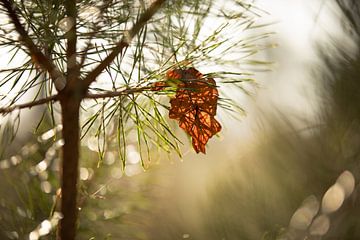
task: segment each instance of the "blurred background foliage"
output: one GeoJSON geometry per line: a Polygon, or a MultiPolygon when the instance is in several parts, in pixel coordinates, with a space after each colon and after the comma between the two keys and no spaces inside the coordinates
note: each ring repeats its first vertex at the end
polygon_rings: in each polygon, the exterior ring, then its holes
{"type": "MultiPolygon", "coordinates": [[[[185,154],[185,161],[172,160],[159,162],[145,172],[139,164],[139,159],[132,142],[127,148],[129,153],[133,155],[124,173],[117,151],[107,150],[100,168],[98,168],[98,152],[96,139],[86,141],[82,149],[80,197],[79,239],[252,239],[274,240],[279,239],[360,239],[360,204],[358,196],[360,140],[359,136],[360,58],[360,4],[355,0],[336,0],[334,7],[344,27],[343,35],[346,40],[327,36],[333,40],[316,46],[320,60],[318,66],[312,66],[313,73],[311,78],[317,94],[318,107],[313,118],[308,119],[299,114],[286,112],[281,109],[269,110],[260,108],[253,120],[253,138],[246,142],[239,142],[239,136],[212,145],[206,157],[185,154]]],[[[31,231],[46,220],[57,207],[57,163],[61,140],[58,135],[59,126],[53,126],[50,118],[44,120],[38,130],[39,135],[30,137],[13,148],[8,150],[0,164],[0,239],[27,239],[31,231]]],[[[53,232],[42,239],[51,239],[55,236],[53,232]]],[[[230,125],[230,131],[238,125],[230,125]]]]}

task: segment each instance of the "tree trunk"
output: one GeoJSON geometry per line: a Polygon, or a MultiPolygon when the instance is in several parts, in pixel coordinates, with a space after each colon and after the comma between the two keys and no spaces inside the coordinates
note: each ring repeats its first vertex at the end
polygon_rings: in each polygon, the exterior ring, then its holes
{"type": "Polygon", "coordinates": [[[80,103],[81,100],[75,96],[67,96],[60,100],[62,112],[62,124],[63,126],[62,135],[64,142],[62,154],[61,193],[61,210],[63,217],[60,222],[58,233],[58,240],[75,240],[77,217],[78,213],[77,204],[77,190],[79,159],[80,135],[79,117],[80,103]]]}

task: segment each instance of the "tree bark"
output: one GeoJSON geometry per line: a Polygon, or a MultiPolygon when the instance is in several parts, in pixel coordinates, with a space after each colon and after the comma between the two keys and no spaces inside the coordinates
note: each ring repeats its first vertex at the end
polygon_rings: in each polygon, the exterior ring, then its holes
{"type": "Polygon", "coordinates": [[[81,98],[70,95],[60,99],[62,114],[62,124],[63,126],[62,135],[64,142],[62,150],[62,168],[61,177],[62,181],[61,192],[61,210],[63,217],[60,222],[60,225],[58,231],[58,240],[75,240],[77,217],[78,213],[77,204],[77,190],[79,159],[80,135],[79,115],[81,98]]]}

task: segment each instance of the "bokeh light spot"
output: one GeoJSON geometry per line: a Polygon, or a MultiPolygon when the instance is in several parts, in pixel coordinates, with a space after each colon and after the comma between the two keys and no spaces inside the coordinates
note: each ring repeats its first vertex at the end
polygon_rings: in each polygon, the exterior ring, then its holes
{"type": "Polygon", "coordinates": [[[39,235],[38,231],[32,231],[29,235],[29,240],[38,240],[39,239],[39,235]]]}
{"type": "Polygon", "coordinates": [[[120,179],[122,177],[123,173],[122,169],[118,167],[115,167],[111,169],[111,176],[116,179],[120,179]]]}
{"type": "Polygon", "coordinates": [[[6,158],[5,160],[1,160],[0,163],[0,169],[8,169],[10,167],[10,163],[6,158]]]}
{"type": "Polygon", "coordinates": [[[41,190],[46,193],[50,193],[52,189],[52,187],[50,183],[51,182],[46,181],[42,181],[40,187],[41,185],[41,190]]]}
{"type": "Polygon", "coordinates": [[[62,19],[61,19],[58,24],[59,28],[66,33],[67,32],[71,29],[74,24],[74,20],[70,17],[66,17],[62,19]]]}
{"type": "Polygon", "coordinates": [[[141,168],[138,164],[136,165],[130,165],[126,166],[125,171],[126,176],[130,176],[128,177],[136,175],[142,172],[141,168]]]}
{"type": "Polygon", "coordinates": [[[303,230],[307,228],[311,223],[314,217],[317,213],[319,210],[320,206],[319,202],[316,198],[315,196],[311,195],[303,201],[302,206],[296,210],[292,217],[290,221],[290,227],[297,229],[303,230]]]}
{"type": "Polygon", "coordinates": [[[112,165],[115,161],[115,156],[114,152],[107,152],[104,159],[105,164],[110,165],[112,165]]]}
{"type": "Polygon", "coordinates": [[[40,162],[36,165],[36,172],[39,173],[46,170],[48,166],[47,162],[44,160],[40,162]]]}
{"type": "Polygon", "coordinates": [[[140,162],[141,158],[140,154],[139,153],[134,145],[129,145],[126,147],[127,155],[127,159],[126,159],[128,163],[132,164],[136,164],[140,162]]]}
{"type": "Polygon", "coordinates": [[[182,237],[184,239],[186,239],[190,238],[190,234],[186,233],[184,233],[182,237]]]}
{"type": "Polygon", "coordinates": [[[354,190],[355,186],[355,179],[352,173],[351,172],[346,170],[339,176],[336,182],[337,183],[341,185],[344,191],[346,197],[350,196],[354,190]]]}
{"type": "Polygon", "coordinates": [[[331,213],[339,209],[343,203],[343,202],[345,198],[345,193],[343,188],[340,184],[336,183],[334,185],[330,187],[324,195],[322,201],[322,209],[323,213],[331,213]]]}
{"type": "Polygon", "coordinates": [[[80,179],[83,180],[88,180],[90,175],[88,169],[86,168],[82,168],[84,167],[80,168],[80,179]]]}
{"type": "Polygon", "coordinates": [[[87,143],[88,148],[92,151],[98,152],[98,139],[96,137],[92,136],[93,137],[89,137],[87,143]]]}
{"type": "Polygon", "coordinates": [[[330,221],[328,216],[324,215],[319,215],[321,216],[316,217],[313,222],[309,230],[309,231],[311,235],[322,236],[328,232],[330,225],[330,221]]]}
{"type": "Polygon", "coordinates": [[[50,221],[48,220],[44,220],[40,225],[39,231],[39,235],[42,236],[49,234],[51,230],[52,226],[50,221]]]}

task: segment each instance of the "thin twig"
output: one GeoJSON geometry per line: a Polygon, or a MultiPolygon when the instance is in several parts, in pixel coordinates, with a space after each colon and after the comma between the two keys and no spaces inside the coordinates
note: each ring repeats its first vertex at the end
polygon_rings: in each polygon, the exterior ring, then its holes
{"type": "Polygon", "coordinates": [[[51,96],[30,102],[22,104],[14,105],[8,107],[0,108],[0,114],[2,114],[3,115],[14,111],[14,110],[27,108],[31,108],[35,106],[45,104],[53,101],[57,101],[58,99],[58,95],[53,95],[51,96]]]}
{"type": "Polygon", "coordinates": [[[53,63],[50,59],[43,54],[39,48],[38,48],[30,37],[25,29],[21,23],[16,12],[19,11],[15,4],[8,0],[0,0],[2,4],[6,10],[8,15],[15,27],[15,29],[20,36],[20,39],[29,50],[32,57],[36,63],[48,72],[57,90],[60,91],[64,87],[63,76],[59,69],[53,63]]]}
{"type": "Polygon", "coordinates": [[[84,88],[88,88],[92,82],[96,81],[95,80],[105,68],[109,66],[116,57],[117,56],[122,53],[123,50],[129,46],[129,44],[134,37],[141,29],[151,18],[158,10],[165,1],[166,0],[157,0],[152,3],[150,7],[143,13],[139,19],[131,29],[132,30],[128,31],[116,45],[108,56],[92,71],[90,72],[84,80],[84,88]]]}

